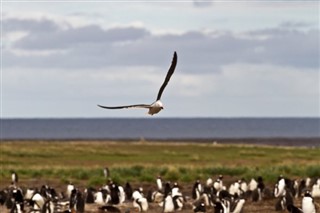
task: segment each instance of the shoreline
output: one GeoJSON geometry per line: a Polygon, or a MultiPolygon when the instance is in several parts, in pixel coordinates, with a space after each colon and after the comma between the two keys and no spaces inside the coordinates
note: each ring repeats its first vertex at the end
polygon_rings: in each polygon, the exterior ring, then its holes
{"type": "Polygon", "coordinates": [[[63,142],[92,142],[109,142],[122,143],[120,142],[132,143],[136,142],[152,144],[153,143],[157,143],[186,144],[204,144],[227,145],[241,145],[274,146],[302,147],[312,148],[316,147],[316,148],[320,147],[320,138],[283,138],[277,137],[275,138],[209,138],[205,139],[201,138],[195,139],[190,138],[186,139],[181,138],[165,139],[139,138],[105,138],[101,139],[91,138],[78,138],[54,139],[47,138],[23,139],[5,139],[1,138],[0,143],[13,142],[63,142]]]}

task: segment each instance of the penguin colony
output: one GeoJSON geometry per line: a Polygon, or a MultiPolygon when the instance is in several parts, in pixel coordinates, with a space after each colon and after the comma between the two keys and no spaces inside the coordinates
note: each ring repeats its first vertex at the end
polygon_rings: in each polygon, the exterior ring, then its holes
{"type": "MultiPolygon", "coordinates": [[[[1,209],[11,213],[58,213],[107,212],[148,212],[152,203],[152,212],[178,212],[191,211],[195,212],[236,213],[246,212],[245,207],[247,201],[254,202],[260,202],[276,197],[275,210],[280,212],[301,213],[314,213],[319,212],[319,206],[314,200],[314,198],[320,198],[320,178],[293,180],[280,176],[272,189],[265,186],[262,177],[252,178],[248,183],[243,179],[234,182],[227,187],[223,182],[223,176],[219,175],[216,179],[209,178],[203,183],[199,180],[195,180],[191,194],[182,193],[180,184],[162,180],[160,176],[156,178],[153,190],[144,191],[142,187],[133,189],[128,181],[123,187],[111,181],[109,168],[105,168],[103,172],[108,183],[100,188],[88,188],[81,190],[71,183],[65,186],[65,190],[59,193],[53,188],[45,184],[40,188],[20,188],[18,182],[18,175],[12,171],[11,182],[12,184],[4,189],[0,190],[0,201],[1,209]],[[87,211],[87,207],[91,204],[95,204],[95,210],[87,211]]],[[[262,210],[258,212],[266,212],[262,210]]]]}

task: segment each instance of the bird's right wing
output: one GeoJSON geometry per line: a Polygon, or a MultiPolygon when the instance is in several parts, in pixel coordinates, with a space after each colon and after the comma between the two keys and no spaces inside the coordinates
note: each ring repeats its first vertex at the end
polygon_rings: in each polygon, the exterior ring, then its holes
{"type": "Polygon", "coordinates": [[[160,100],[162,94],[171,77],[174,72],[177,62],[177,54],[175,51],[174,54],[171,65],[168,71],[164,81],[158,93],[157,98],[156,100],[160,100]]]}
{"type": "Polygon", "coordinates": [[[107,109],[117,109],[132,108],[149,108],[152,106],[148,104],[135,104],[137,105],[133,105],[117,106],[110,106],[112,107],[108,106],[98,105],[99,107],[107,109]]]}

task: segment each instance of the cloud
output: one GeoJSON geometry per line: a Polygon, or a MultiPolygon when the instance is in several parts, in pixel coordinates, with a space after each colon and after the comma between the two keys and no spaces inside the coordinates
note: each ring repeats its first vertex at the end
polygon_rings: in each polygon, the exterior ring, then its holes
{"type": "Polygon", "coordinates": [[[12,44],[4,48],[4,66],[22,66],[38,68],[63,68],[74,69],[91,68],[95,69],[112,66],[153,66],[162,67],[167,66],[173,51],[178,51],[179,58],[182,62],[181,67],[185,72],[194,73],[219,72],[223,65],[237,63],[250,63],[257,64],[261,63],[304,68],[319,68],[319,30],[301,30],[284,27],[261,29],[239,33],[210,31],[188,31],[178,34],[153,34],[151,30],[141,27],[116,27],[105,29],[98,25],[89,25],[78,27],[61,27],[52,20],[11,20],[4,21],[8,24],[15,23],[10,27],[6,27],[12,31],[28,31],[28,34],[19,39],[11,40],[12,44]]]}
{"type": "MultiPolygon", "coordinates": [[[[319,29],[306,28],[307,23],[289,22],[281,24],[273,28],[263,28],[240,32],[205,29],[187,30],[177,33],[164,32],[160,34],[155,33],[143,23],[138,26],[122,25],[107,25],[91,24],[71,25],[66,21],[47,18],[35,19],[5,17],[3,24],[4,38],[2,54],[3,66],[3,107],[5,115],[22,117],[39,116],[51,117],[88,116],[81,113],[90,111],[90,116],[130,116],[137,113],[127,112],[120,112],[116,115],[109,112],[98,110],[94,111],[96,104],[118,104],[151,103],[154,99],[172,59],[173,50],[178,52],[178,63],[176,71],[167,88],[163,98],[171,110],[163,112],[163,116],[236,116],[319,115],[319,29]],[[30,109],[35,106],[33,113],[18,108],[30,109]],[[201,110],[194,110],[200,106],[201,110]]],[[[142,112],[137,116],[144,116],[142,112]]]]}
{"type": "Polygon", "coordinates": [[[31,19],[11,18],[7,18],[5,16],[2,22],[2,29],[4,33],[6,33],[14,31],[24,31],[36,33],[43,32],[50,33],[55,31],[59,29],[59,27],[54,21],[44,18],[38,20],[36,19],[31,19]]]}

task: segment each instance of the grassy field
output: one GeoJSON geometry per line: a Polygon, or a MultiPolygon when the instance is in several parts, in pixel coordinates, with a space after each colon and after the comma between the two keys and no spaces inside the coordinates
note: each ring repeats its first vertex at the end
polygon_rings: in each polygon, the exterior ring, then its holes
{"type": "Polygon", "coordinates": [[[1,151],[0,164],[1,168],[0,175],[0,183],[8,183],[12,169],[19,173],[20,179],[54,179],[64,183],[70,181],[85,181],[88,186],[101,185],[104,181],[102,170],[107,165],[111,171],[111,178],[122,185],[125,181],[138,182],[154,182],[156,176],[160,175],[167,180],[190,183],[197,179],[205,180],[206,178],[220,174],[239,178],[243,177],[247,179],[262,175],[267,182],[274,182],[280,174],[293,178],[300,177],[315,177],[320,176],[320,148],[304,148],[237,145],[228,145],[201,143],[137,142],[66,141],[28,141],[8,142],[2,141],[0,145],[1,151]]]}

